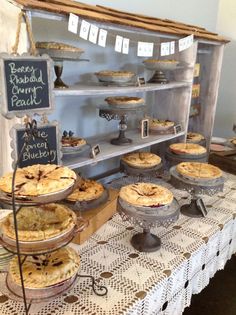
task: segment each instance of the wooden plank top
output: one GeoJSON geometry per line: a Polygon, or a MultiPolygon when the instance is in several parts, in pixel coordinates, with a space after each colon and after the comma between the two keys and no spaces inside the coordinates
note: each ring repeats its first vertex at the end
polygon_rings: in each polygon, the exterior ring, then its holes
{"type": "Polygon", "coordinates": [[[29,9],[42,10],[58,14],[68,15],[73,13],[81,17],[100,22],[109,23],[144,29],[149,31],[179,36],[187,36],[192,34],[197,38],[205,40],[214,41],[225,43],[229,42],[229,40],[215,33],[207,31],[206,29],[193,25],[186,24],[166,19],[161,19],[144,15],[125,12],[102,6],[96,6],[70,0],[14,0],[14,2],[21,5],[23,9],[29,9]]]}

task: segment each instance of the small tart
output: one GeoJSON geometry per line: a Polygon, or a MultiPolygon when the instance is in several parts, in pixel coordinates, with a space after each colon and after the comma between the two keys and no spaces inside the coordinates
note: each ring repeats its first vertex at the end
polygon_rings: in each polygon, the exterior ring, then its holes
{"type": "Polygon", "coordinates": [[[78,147],[86,144],[86,140],[83,139],[78,137],[72,137],[74,136],[70,137],[65,137],[63,136],[61,140],[62,146],[63,147],[78,147]]]}
{"type": "MultiPolygon", "coordinates": [[[[22,207],[17,214],[17,218],[18,236],[20,241],[36,241],[45,240],[54,237],[70,230],[75,226],[76,222],[76,217],[75,213],[66,206],[54,203],[45,205],[37,206],[22,207]]],[[[3,234],[10,238],[15,239],[15,233],[13,215],[11,212],[1,223],[0,226],[3,234]]]]}
{"type": "Polygon", "coordinates": [[[103,185],[93,180],[86,179],[82,179],[79,183],[77,187],[67,198],[68,201],[76,202],[77,201],[81,201],[79,202],[86,201],[90,201],[96,199],[97,199],[103,195],[104,189],[103,185]]]}
{"type": "MultiPolygon", "coordinates": [[[[80,265],[80,258],[74,249],[69,247],[65,247],[49,254],[44,255],[32,256],[26,256],[24,263],[22,265],[22,269],[24,280],[24,284],[26,288],[36,289],[43,288],[55,285],[69,279],[77,273],[80,265]]],[[[18,260],[17,255],[10,261],[9,273],[11,278],[13,282],[20,286],[21,284],[18,260]]]]}
{"type": "Polygon", "coordinates": [[[171,144],[169,147],[169,149],[173,152],[177,154],[187,154],[192,155],[190,154],[197,155],[198,155],[206,153],[206,148],[203,147],[203,146],[193,143],[174,143],[176,144],[171,144]]]}
{"type": "Polygon", "coordinates": [[[150,128],[163,127],[169,128],[174,126],[175,123],[171,121],[167,120],[163,120],[155,118],[150,118],[149,120],[150,128]]]}
{"type": "Polygon", "coordinates": [[[122,161],[129,165],[129,166],[138,168],[142,168],[144,169],[154,167],[160,164],[161,163],[161,159],[158,155],[148,152],[139,152],[135,153],[131,153],[127,154],[122,157],[122,161]]]}
{"type": "Polygon", "coordinates": [[[135,104],[139,105],[140,104],[144,104],[144,99],[142,98],[136,97],[120,96],[121,97],[117,96],[119,97],[108,97],[104,100],[110,105],[126,105],[135,104]]]}
{"type": "Polygon", "coordinates": [[[73,52],[85,52],[80,48],[63,43],[57,42],[36,42],[36,48],[43,49],[52,49],[64,51],[73,52]]]}
{"type": "MultiPolygon", "coordinates": [[[[35,165],[17,169],[16,173],[14,190],[16,196],[38,196],[58,192],[71,186],[75,183],[76,177],[76,173],[67,167],[51,164],[44,165],[39,164],[35,165]]],[[[0,178],[0,190],[1,190],[7,193],[12,193],[12,181],[13,173],[9,173],[0,178]]]]}
{"type": "Polygon", "coordinates": [[[137,184],[132,184],[122,187],[119,193],[119,197],[129,204],[137,206],[161,206],[170,204],[173,200],[173,195],[171,191],[170,191],[166,188],[159,185],[154,184],[150,183],[135,183],[137,184]]]}
{"type": "Polygon", "coordinates": [[[97,72],[95,73],[96,75],[105,76],[110,76],[127,77],[131,77],[135,75],[133,72],[128,71],[124,71],[120,70],[121,71],[104,70],[104,71],[97,72]]]}
{"type": "Polygon", "coordinates": [[[198,133],[190,132],[188,132],[187,135],[187,140],[185,141],[190,142],[199,142],[204,139],[204,136],[198,133]]]}
{"type": "Polygon", "coordinates": [[[176,167],[177,172],[182,175],[185,176],[195,179],[214,179],[218,178],[222,176],[222,171],[217,167],[213,165],[205,163],[195,162],[180,162],[176,167]]]}

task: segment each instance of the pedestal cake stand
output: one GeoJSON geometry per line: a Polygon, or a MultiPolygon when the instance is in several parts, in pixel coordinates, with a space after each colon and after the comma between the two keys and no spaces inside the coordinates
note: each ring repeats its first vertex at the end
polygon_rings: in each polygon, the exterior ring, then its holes
{"type": "Polygon", "coordinates": [[[162,225],[167,226],[177,220],[179,216],[179,205],[176,199],[173,199],[172,203],[168,205],[156,207],[144,207],[136,206],[129,204],[123,200],[118,196],[117,203],[117,209],[122,218],[126,221],[128,221],[143,228],[143,233],[139,233],[134,235],[131,240],[132,246],[137,250],[143,252],[153,252],[159,249],[161,245],[161,240],[155,235],[150,232],[151,227],[157,227],[162,225]]]}
{"type": "Polygon", "coordinates": [[[201,180],[197,179],[183,177],[182,175],[178,173],[175,166],[170,168],[170,182],[175,188],[185,190],[191,194],[191,200],[190,204],[186,204],[181,207],[181,213],[187,216],[192,217],[201,217],[207,215],[207,211],[203,201],[198,195],[200,194],[211,196],[219,192],[223,191],[224,184],[225,180],[224,176],[214,179],[206,179],[201,180]]]}

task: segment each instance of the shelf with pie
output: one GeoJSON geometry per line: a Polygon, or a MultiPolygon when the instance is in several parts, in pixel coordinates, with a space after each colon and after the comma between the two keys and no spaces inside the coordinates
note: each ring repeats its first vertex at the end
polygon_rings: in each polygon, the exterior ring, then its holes
{"type": "Polygon", "coordinates": [[[94,159],[90,158],[88,154],[85,154],[85,156],[71,155],[71,158],[67,157],[66,159],[62,159],[64,165],[69,167],[73,169],[81,167],[92,164],[119,156],[133,151],[142,149],[152,145],[156,144],[183,136],[184,136],[185,132],[183,131],[177,134],[166,134],[164,135],[150,134],[148,138],[142,139],[139,131],[137,129],[131,130],[126,132],[127,137],[132,139],[134,141],[127,146],[117,146],[110,144],[110,140],[117,134],[111,134],[101,137],[94,137],[90,139],[86,139],[91,146],[99,144],[101,152],[94,159]]]}

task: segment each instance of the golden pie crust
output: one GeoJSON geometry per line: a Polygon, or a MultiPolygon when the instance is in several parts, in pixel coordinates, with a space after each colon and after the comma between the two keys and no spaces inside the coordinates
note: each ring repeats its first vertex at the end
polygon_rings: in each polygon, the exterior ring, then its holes
{"type": "Polygon", "coordinates": [[[129,204],[137,206],[161,206],[170,204],[173,200],[173,195],[171,191],[170,191],[166,188],[162,186],[150,183],[134,183],[136,184],[132,184],[122,187],[119,193],[119,197],[129,204]]]}
{"type": "Polygon", "coordinates": [[[86,140],[83,139],[78,137],[68,137],[70,136],[65,137],[63,136],[61,140],[62,146],[63,147],[79,147],[77,146],[85,145],[86,144],[86,140]]]}
{"type": "MultiPolygon", "coordinates": [[[[44,288],[49,287],[62,282],[70,278],[76,274],[80,265],[80,258],[74,249],[69,247],[65,247],[49,254],[44,255],[32,256],[26,256],[24,263],[22,265],[22,269],[24,280],[24,284],[26,288],[44,288]]],[[[9,268],[9,273],[11,278],[17,285],[21,285],[19,270],[18,260],[17,256],[11,260],[9,268]]]]}
{"type": "Polygon", "coordinates": [[[204,136],[198,133],[190,132],[188,132],[187,135],[187,142],[199,142],[204,139],[204,136]]]}
{"type": "MultiPolygon", "coordinates": [[[[51,164],[44,165],[38,164],[35,165],[17,169],[16,173],[14,190],[16,196],[38,196],[46,194],[58,192],[71,186],[75,183],[76,177],[76,173],[67,167],[51,164]]],[[[7,193],[12,193],[12,181],[13,173],[9,173],[0,178],[0,190],[1,190],[7,193]]]]}
{"type": "Polygon", "coordinates": [[[52,49],[64,51],[73,52],[84,52],[83,50],[77,47],[69,45],[64,43],[56,42],[36,42],[36,48],[43,49],[52,49]]]}
{"type": "MultiPolygon", "coordinates": [[[[38,206],[21,207],[17,214],[17,218],[18,236],[20,241],[36,241],[45,240],[57,236],[70,230],[75,226],[76,222],[76,216],[74,212],[66,206],[54,203],[38,206]]],[[[12,213],[5,218],[3,220],[0,225],[3,234],[11,238],[15,239],[15,235],[13,215],[12,213]]]]}
{"type": "Polygon", "coordinates": [[[117,96],[119,97],[108,97],[104,100],[110,105],[128,105],[126,106],[133,104],[131,105],[137,104],[135,105],[144,104],[144,99],[142,98],[136,97],[120,96],[121,97],[117,96]]]}
{"type": "Polygon", "coordinates": [[[198,144],[192,143],[174,143],[176,144],[171,144],[169,147],[169,149],[173,152],[177,154],[189,154],[198,155],[206,153],[206,148],[198,144]]]}
{"type": "Polygon", "coordinates": [[[171,121],[167,120],[162,120],[154,118],[150,118],[149,120],[150,128],[153,127],[164,127],[168,128],[173,127],[175,123],[171,121]]]}
{"type": "Polygon", "coordinates": [[[214,179],[218,178],[222,176],[222,171],[217,167],[213,165],[205,163],[195,162],[180,162],[176,167],[177,172],[183,176],[186,176],[195,179],[214,179]]]}
{"type": "Polygon", "coordinates": [[[101,71],[94,74],[98,75],[103,76],[123,77],[128,78],[126,77],[131,77],[135,75],[133,72],[127,71],[119,71],[103,70],[105,71],[101,71]]]}
{"type": "Polygon", "coordinates": [[[86,179],[82,179],[79,183],[75,190],[67,197],[67,200],[70,201],[74,202],[78,201],[82,202],[83,201],[90,201],[96,199],[97,199],[103,195],[104,189],[103,185],[98,182],[94,180],[86,179]]]}
{"type": "Polygon", "coordinates": [[[132,167],[141,168],[145,169],[148,168],[154,167],[160,164],[161,163],[161,159],[158,155],[148,152],[137,152],[135,153],[130,153],[123,156],[121,160],[127,164],[132,167]]]}
{"type": "Polygon", "coordinates": [[[236,138],[235,138],[231,140],[231,143],[235,145],[236,145],[236,138]]]}

